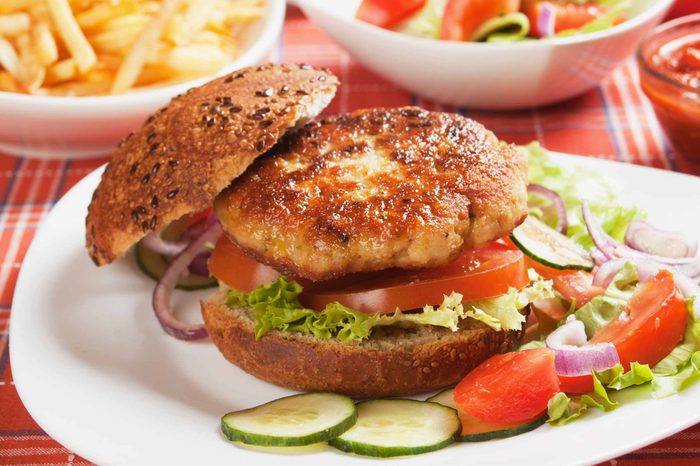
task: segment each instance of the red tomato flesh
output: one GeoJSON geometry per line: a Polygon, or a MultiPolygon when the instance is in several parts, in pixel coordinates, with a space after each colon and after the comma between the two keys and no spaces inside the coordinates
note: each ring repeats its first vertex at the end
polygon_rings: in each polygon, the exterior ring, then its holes
{"type": "Polygon", "coordinates": [[[458,384],[454,391],[454,402],[467,413],[483,421],[503,424],[514,423],[521,423],[534,420],[546,412],[549,399],[561,390],[555,367],[555,358],[553,350],[540,348],[496,355],[487,360],[472,371],[458,384]]]}
{"type": "Polygon", "coordinates": [[[572,393],[581,394],[593,392],[594,388],[593,379],[592,375],[569,376],[559,375],[560,391],[567,393],[572,393]]]}
{"type": "Polygon", "coordinates": [[[580,308],[595,297],[604,294],[605,290],[604,288],[593,285],[593,273],[577,270],[559,270],[551,268],[539,263],[526,256],[526,263],[545,279],[552,280],[554,289],[561,294],[564,299],[570,302],[576,301],[576,308],[580,308]]]}
{"type": "Polygon", "coordinates": [[[444,40],[461,41],[469,41],[473,40],[473,36],[480,26],[489,20],[498,16],[519,11],[520,5],[520,0],[449,0],[446,6],[443,18],[441,29],[440,39],[444,40]]]}
{"type": "Polygon", "coordinates": [[[363,0],[358,9],[356,15],[358,19],[383,28],[391,28],[399,22],[409,17],[424,6],[426,0],[363,0]]]}
{"type": "Polygon", "coordinates": [[[630,300],[626,310],[610,323],[596,332],[590,342],[594,343],[609,342],[615,345],[622,364],[627,370],[632,361],[653,366],[670,353],[683,337],[687,323],[688,313],[686,305],[675,285],[672,273],[663,269],[652,279],[640,285],[630,300]]]}
{"type": "Polygon", "coordinates": [[[243,252],[224,235],[222,235],[216,244],[208,263],[209,270],[212,275],[225,284],[230,287],[245,292],[250,292],[259,286],[276,280],[279,274],[275,269],[260,263],[243,252]]]}
{"type": "Polygon", "coordinates": [[[436,305],[442,303],[445,294],[456,292],[462,294],[465,301],[495,297],[507,293],[510,288],[520,289],[529,284],[529,280],[523,254],[498,243],[492,243],[485,247],[466,250],[454,261],[446,266],[426,269],[404,270],[393,269],[376,273],[350,275],[339,280],[306,284],[300,300],[304,305],[314,309],[323,309],[328,303],[337,302],[359,311],[369,313],[391,313],[397,309],[404,310],[419,309],[426,305],[436,305]]]}

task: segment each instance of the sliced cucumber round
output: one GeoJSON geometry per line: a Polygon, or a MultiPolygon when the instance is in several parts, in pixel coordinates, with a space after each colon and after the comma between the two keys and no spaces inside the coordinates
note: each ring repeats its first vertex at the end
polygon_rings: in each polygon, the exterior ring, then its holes
{"type": "Polygon", "coordinates": [[[300,446],[327,441],[338,436],[353,426],[357,419],[357,410],[353,400],[346,396],[330,393],[307,393],[283,398],[252,408],[227,414],[222,417],[221,428],[224,435],[230,440],[252,445],[267,446],[300,446]]]}
{"type": "Polygon", "coordinates": [[[475,418],[462,410],[453,400],[453,389],[447,389],[425,400],[437,403],[455,409],[458,413],[461,425],[461,430],[455,439],[460,442],[473,442],[512,437],[533,430],[542,425],[546,422],[546,416],[542,416],[536,420],[523,423],[513,424],[497,424],[485,422],[475,418]]]}
{"type": "Polygon", "coordinates": [[[510,238],[516,246],[532,259],[539,263],[558,270],[583,270],[588,271],[592,270],[595,264],[593,259],[587,250],[573,240],[553,229],[541,221],[532,216],[528,216],[525,221],[511,233],[510,238]]]}
{"type": "Polygon", "coordinates": [[[441,449],[454,442],[454,436],[459,431],[460,423],[455,410],[436,403],[403,399],[389,399],[368,401],[357,404],[358,421],[351,429],[329,442],[334,447],[344,451],[362,455],[378,457],[388,457],[420,454],[441,449]]]}
{"type": "MultiPolygon", "coordinates": [[[[137,243],[134,248],[137,264],[144,273],[156,281],[159,281],[169,264],[168,260],[165,257],[150,250],[137,243]]],[[[218,282],[215,278],[209,277],[205,277],[198,275],[190,274],[179,279],[175,288],[186,290],[196,290],[210,288],[218,286],[218,282]]]]}

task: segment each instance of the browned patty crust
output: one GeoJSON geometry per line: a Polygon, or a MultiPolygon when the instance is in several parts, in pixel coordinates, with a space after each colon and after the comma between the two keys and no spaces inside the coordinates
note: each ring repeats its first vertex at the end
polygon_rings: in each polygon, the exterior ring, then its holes
{"type": "Polygon", "coordinates": [[[253,320],[249,310],[226,307],[224,291],[219,291],[201,303],[203,318],[211,338],[226,359],[257,378],[288,388],[306,391],[331,391],[357,397],[403,396],[431,391],[455,384],[474,368],[492,355],[512,350],[520,344],[523,331],[496,331],[473,319],[463,319],[457,332],[445,328],[422,325],[405,328],[391,326],[375,328],[369,339],[359,342],[340,342],[336,340],[322,340],[312,335],[272,330],[256,341],[253,320]]]}
{"type": "Polygon", "coordinates": [[[301,130],[284,138],[267,156],[259,159],[215,200],[215,208],[226,233],[239,245],[258,259],[288,274],[316,280],[323,280],[354,272],[443,265],[456,257],[461,249],[479,246],[507,234],[526,217],[527,163],[514,147],[500,141],[479,123],[456,114],[430,112],[414,107],[389,109],[367,109],[310,123],[301,130]]]}
{"type": "Polygon", "coordinates": [[[339,81],[330,72],[305,65],[275,65],[269,64],[242,69],[193,89],[171,101],[167,106],[148,118],[142,126],[123,141],[113,156],[102,177],[88,210],[86,242],[89,254],[97,265],[110,263],[125,253],[130,246],[147,234],[155,232],[181,216],[209,208],[213,198],[249,166],[255,157],[269,150],[286,131],[315,117],[333,98],[339,81]]]}

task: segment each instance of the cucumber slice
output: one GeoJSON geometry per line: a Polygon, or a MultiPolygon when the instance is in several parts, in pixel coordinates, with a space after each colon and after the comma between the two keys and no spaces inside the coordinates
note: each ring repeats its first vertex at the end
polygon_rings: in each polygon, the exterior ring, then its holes
{"type": "Polygon", "coordinates": [[[593,259],[586,249],[574,241],[548,226],[533,216],[528,216],[525,221],[511,233],[510,238],[525,254],[537,262],[552,268],[560,270],[583,270],[588,271],[592,270],[595,264],[593,259]]]}
{"type": "Polygon", "coordinates": [[[459,431],[460,424],[455,410],[436,403],[403,399],[391,399],[387,400],[374,400],[358,403],[358,421],[351,429],[329,442],[334,447],[344,451],[366,456],[385,457],[420,454],[441,449],[453,443],[455,434],[459,431]]]}
{"type": "Polygon", "coordinates": [[[252,408],[227,414],[222,417],[221,428],[224,435],[230,440],[258,446],[301,446],[330,440],[351,428],[357,420],[357,410],[352,400],[348,397],[331,393],[307,393],[283,398],[252,408]]]}
{"type": "Polygon", "coordinates": [[[482,421],[470,415],[462,410],[453,400],[453,389],[447,389],[425,400],[441,404],[448,407],[455,409],[458,413],[461,424],[461,432],[457,435],[456,440],[460,442],[473,442],[504,438],[515,436],[533,430],[542,425],[546,422],[546,416],[542,416],[536,420],[524,423],[514,424],[498,424],[482,421]]]}
{"type": "MultiPolygon", "coordinates": [[[[137,243],[134,248],[137,264],[143,272],[154,280],[158,281],[162,276],[169,264],[168,260],[163,256],[143,247],[140,243],[137,243]]],[[[196,290],[210,288],[218,286],[218,281],[214,278],[190,274],[179,279],[177,283],[176,288],[184,290],[196,290]]]]}

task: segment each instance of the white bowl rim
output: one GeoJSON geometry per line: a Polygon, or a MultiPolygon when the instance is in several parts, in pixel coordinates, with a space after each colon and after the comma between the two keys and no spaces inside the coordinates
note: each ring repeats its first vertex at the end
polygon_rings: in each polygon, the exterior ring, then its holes
{"type": "Polygon", "coordinates": [[[490,49],[499,49],[520,50],[526,48],[550,47],[557,45],[570,45],[595,41],[619,34],[636,28],[660,14],[666,8],[670,7],[675,0],[657,0],[639,14],[621,23],[610,28],[594,32],[563,37],[554,37],[541,40],[535,40],[512,43],[504,43],[494,42],[490,43],[458,41],[446,41],[420,37],[381,28],[354,18],[336,14],[326,7],[318,5],[319,0],[293,0],[302,10],[308,9],[323,10],[335,17],[348,23],[354,23],[356,27],[380,36],[391,37],[399,41],[403,41],[409,45],[420,46],[433,43],[452,50],[463,49],[479,50],[490,49]]]}
{"type": "Polygon", "coordinates": [[[265,0],[271,3],[267,10],[261,30],[251,46],[238,56],[228,65],[214,74],[166,86],[139,90],[119,95],[97,96],[51,96],[37,95],[0,91],[0,102],[11,104],[31,105],[53,107],[61,107],[67,105],[79,105],[86,109],[99,108],[111,109],[140,102],[144,99],[166,100],[188,89],[205,83],[217,77],[231,72],[241,67],[241,63],[249,62],[252,58],[263,54],[278,38],[278,34],[273,32],[281,30],[285,15],[286,7],[285,0],[265,0]]]}

